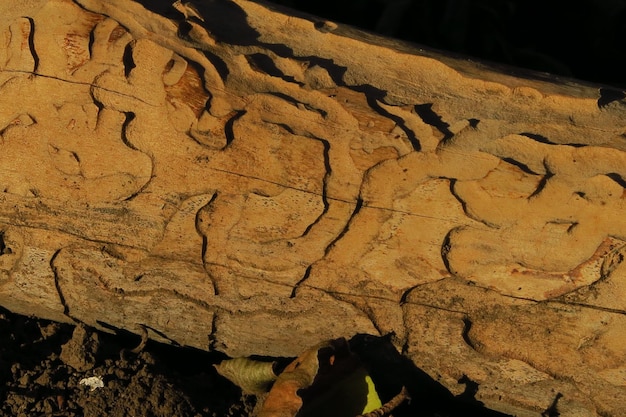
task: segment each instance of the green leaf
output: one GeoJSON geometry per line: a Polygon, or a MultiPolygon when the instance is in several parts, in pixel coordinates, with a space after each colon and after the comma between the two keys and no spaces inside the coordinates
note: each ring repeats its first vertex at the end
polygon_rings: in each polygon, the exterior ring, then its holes
{"type": "Polygon", "coordinates": [[[382,403],[376,390],[374,382],[369,374],[365,375],[365,380],[368,388],[367,397],[367,402],[364,408],[361,413],[362,414],[368,413],[381,407],[382,407],[382,403]]]}

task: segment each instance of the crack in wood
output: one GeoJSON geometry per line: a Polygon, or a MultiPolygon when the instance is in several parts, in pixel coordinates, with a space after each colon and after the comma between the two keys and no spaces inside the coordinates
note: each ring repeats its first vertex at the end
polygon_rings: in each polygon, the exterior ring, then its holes
{"type": "Polygon", "coordinates": [[[471,330],[472,326],[472,322],[470,318],[469,317],[465,317],[462,319],[463,323],[462,338],[465,342],[471,349],[476,350],[476,347],[469,334],[471,330]]]}
{"type": "Polygon", "coordinates": [[[59,248],[53,255],[50,259],[49,264],[54,276],[54,280],[55,288],[57,292],[59,301],[63,307],[63,314],[69,318],[74,320],[70,314],[69,310],[69,306],[66,301],[59,281],[59,277],[58,272],[54,264],[56,258],[61,251],[59,248]]]}
{"type": "Polygon", "coordinates": [[[54,80],[69,84],[76,85],[87,86],[123,97],[139,101],[145,104],[153,107],[157,107],[158,105],[144,100],[139,97],[134,96],[126,94],[122,92],[110,89],[105,88],[97,84],[87,82],[83,82],[75,80],[66,79],[56,76],[33,72],[34,71],[28,71],[9,69],[3,69],[2,72],[13,73],[25,75],[32,79],[41,78],[54,80]]]}

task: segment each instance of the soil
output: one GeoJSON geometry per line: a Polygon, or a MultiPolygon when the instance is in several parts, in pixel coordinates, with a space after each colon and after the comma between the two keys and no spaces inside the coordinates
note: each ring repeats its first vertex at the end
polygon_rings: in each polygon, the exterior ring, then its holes
{"type": "MultiPolygon", "coordinates": [[[[139,336],[117,329],[111,334],[96,331],[83,325],[63,324],[14,314],[0,307],[0,417],[213,417],[232,416],[253,417],[257,398],[242,394],[241,390],[216,372],[213,366],[227,357],[221,354],[143,340],[139,336]],[[92,388],[85,384],[85,379],[94,377],[103,384],[92,388]]],[[[369,370],[377,385],[377,390],[381,398],[390,398],[399,392],[402,385],[406,386],[412,394],[412,401],[394,410],[393,416],[454,417],[458,416],[505,417],[505,415],[485,408],[473,398],[477,385],[467,381],[459,381],[467,386],[466,392],[456,397],[405,358],[384,338],[358,334],[350,340],[351,347],[363,359],[374,366],[369,370]]]]}
{"type": "Polygon", "coordinates": [[[119,332],[115,335],[98,332],[85,327],[58,323],[16,315],[0,308],[0,416],[46,417],[51,416],[76,417],[133,417],[166,416],[170,417],[247,416],[251,414],[255,401],[254,397],[243,396],[240,390],[216,373],[212,365],[224,359],[220,354],[164,345],[149,341],[140,353],[130,351],[141,342],[139,337],[119,332]],[[101,377],[104,387],[94,389],[79,383],[83,378],[101,377]]]}

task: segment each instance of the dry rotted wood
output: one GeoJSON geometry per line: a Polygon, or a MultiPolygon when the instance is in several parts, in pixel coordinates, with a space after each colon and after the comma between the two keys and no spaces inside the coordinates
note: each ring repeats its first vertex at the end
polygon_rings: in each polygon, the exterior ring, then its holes
{"type": "Polygon", "coordinates": [[[528,416],[543,412],[561,392],[558,408],[564,416],[626,416],[626,206],[626,105],[608,90],[571,83],[512,77],[472,63],[436,55],[319,20],[285,14],[248,0],[198,1],[194,8],[179,2],[112,0],[32,0],[0,4],[0,304],[14,311],[59,320],[75,320],[102,328],[123,328],[155,338],[236,355],[292,356],[322,340],[359,333],[395,333],[395,344],[419,366],[456,393],[464,387],[456,382],[464,375],[479,384],[478,398],[491,407],[528,416]]]}

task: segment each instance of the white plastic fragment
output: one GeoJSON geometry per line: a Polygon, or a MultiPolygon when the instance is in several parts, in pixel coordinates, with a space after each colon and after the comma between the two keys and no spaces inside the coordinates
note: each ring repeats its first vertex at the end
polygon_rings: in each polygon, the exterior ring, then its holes
{"type": "Polygon", "coordinates": [[[90,387],[90,391],[93,391],[99,388],[104,388],[104,384],[101,376],[94,376],[92,377],[84,378],[78,382],[81,385],[85,385],[89,387],[90,387]]]}

